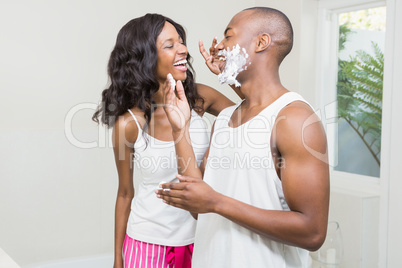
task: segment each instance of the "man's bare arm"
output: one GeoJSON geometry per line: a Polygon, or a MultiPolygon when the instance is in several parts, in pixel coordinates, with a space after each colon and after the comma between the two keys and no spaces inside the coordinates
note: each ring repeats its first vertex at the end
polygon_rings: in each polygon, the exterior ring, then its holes
{"type": "Polygon", "coordinates": [[[182,184],[166,184],[165,187],[172,190],[168,192],[158,192],[159,196],[165,200],[168,204],[197,213],[217,213],[242,226],[262,235],[279,242],[311,250],[318,250],[325,238],[328,214],[329,194],[329,176],[328,165],[325,159],[318,159],[311,152],[310,148],[326,156],[326,137],[321,124],[311,110],[304,107],[291,106],[286,108],[279,114],[278,118],[286,118],[286,120],[278,120],[274,130],[276,134],[273,143],[280,154],[284,165],[278,172],[282,181],[285,198],[291,211],[268,210],[255,207],[218,193],[201,180],[188,177],[180,177],[182,184]],[[316,123],[305,125],[312,118],[316,123]]]}

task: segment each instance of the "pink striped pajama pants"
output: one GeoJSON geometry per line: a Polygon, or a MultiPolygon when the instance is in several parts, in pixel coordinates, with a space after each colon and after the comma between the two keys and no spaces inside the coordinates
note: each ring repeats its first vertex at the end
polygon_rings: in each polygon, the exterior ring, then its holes
{"type": "Polygon", "coordinates": [[[191,259],[193,248],[193,244],[180,247],[172,247],[148,243],[132,239],[132,238],[126,235],[123,246],[123,258],[124,268],[191,268],[191,259]]]}

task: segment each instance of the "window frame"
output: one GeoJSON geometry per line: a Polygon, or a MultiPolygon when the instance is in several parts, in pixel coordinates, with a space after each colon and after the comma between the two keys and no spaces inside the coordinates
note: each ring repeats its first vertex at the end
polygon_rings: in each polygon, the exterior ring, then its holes
{"type": "Polygon", "coordinates": [[[324,30],[327,29],[320,24],[324,21],[326,10],[334,10],[357,5],[367,4],[371,5],[385,2],[387,9],[385,47],[384,55],[385,59],[384,65],[383,114],[382,129],[382,141],[381,160],[380,177],[371,182],[372,178],[362,181],[360,176],[351,174],[354,180],[342,181],[342,173],[338,178],[337,174],[332,175],[331,184],[338,184],[343,188],[360,190],[368,187],[377,192],[380,197],[379,242],[379,262],[378,267],[385,267],[398,263],[401,259],[396,250],[390,251],[388,249],[397,248],[400,242],[400,233],[398,227],[401,220],[399,211],[395,210],[390,210],[390,207],[396,209],[402,198],[398,191],[398,187],[401,185],[398,167],[399,167],[399,153],[400,145],[391,147],[391,142],[397,140],[401,131],[401,127],[394,124],[399,122],[399,115],[402,111],[402,107],[397,104],[396,97],[401,95],[397,87],[402,84],[396,72],[402,69],[402,65],[400,59],[401,53],[395,48],[402,43],[402,39],[397,31],[402,28],[402,19],[396,15],[402,11],[402,0],[373,1],[343,0],[319,0],[318,4],[319,16],[317,21],[318,25],[317,34],[317,58],[316,62],[317,70],[317,87],[316,94],[317,102],[323,107],[325,102],[325,95],[321,86],[323,76],[320,76],[325,65],[320,59],[320,57],[325,57],[329,54],[324,54],[328,49],[325,45],[322,38],[325,34],[324,30]]]}
{"type": "MultiPolygon", "coordinates": [[[[336,157],[335,142],[335,138],[337,134],[337,125],[336,118],[337,114],[336,95],[337,68],[338,64],[338,46],[339,42],[337,33],[339,30],[338,19],[338,15],[342,13],[383,6],[388,6],[386,1],[376,1],[358,0],[340,1],[320,0],[318,7],[317,62],[317,98],[320,110],[326,115],[322,117],[327,134],[330,157],[330,165],[331,187],[352,190],[365,193],[380,195],[381,189],[380,181],[384,180],[383,172],[384,166],[382,161],[380,168],[380,177],[374,177],[338,171],[333,168],[336,157]]],[[[388,151],[390,145],[388,141],[384,139],[384,135],[389,130],[385,130],[383,123],[382,132],[382,144],[381,157],[388,151]]],[[[387,13],[386,38],[385,42],[389,42],[388,33],[388,11],[387,13]]],[[[388,54],[386,44],[384,54],[388,54]]],[[[384,75],[384,85],[386,84],[386,75],[384,75]]],[[[386,62],[389,58],[385,57],[386,62]]],[[[383,91],[388,90],[384,87],[383,91]]],[[[387,61],[384,65],[387,66],[387,61]]]]}

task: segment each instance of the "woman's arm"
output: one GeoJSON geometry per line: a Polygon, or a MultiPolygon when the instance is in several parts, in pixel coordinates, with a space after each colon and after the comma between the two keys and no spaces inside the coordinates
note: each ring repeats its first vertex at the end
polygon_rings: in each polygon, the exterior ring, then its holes
{"type": "Polygon", "coordinates": [[[178,173],[180,174],[193,176],[201,178],[201,172],[198,166],[192,146],[189,132],[189,128],[191,119],[191,111],[187,99],[185,95],[183,86],[181,81],[177,81],[176,88],[177,95],[169,82],[167,81],[164,86],[164,108],[169,121],[172,127],[172,135],[174,140],[178,167],[178,173]]]}
{"type": "Polygon", "coordinates": [[[130,114],[122,116],[117,120],[113,130],[113,135],[112,137],[115,161],[118,173],[119,182],[115,208],[115,243],[114,264],[114,268],[123,268],[122,249],[126,233],[127,224],[130,212],[131,202],[134,195],[132,158],[134,154],[134,151],[132,146],[138,135],[138,128],[130,114]]]}
{"type": "Polygon", "coordinates": [[[203,110],[208,113],[213,115],[216,116],[224,109],[235,104],[234,103],[224,95],[215,89],[205,85],[197,83],[196,85],[198,94],[202,97],[204,101],[203,106],[203,110]]]}

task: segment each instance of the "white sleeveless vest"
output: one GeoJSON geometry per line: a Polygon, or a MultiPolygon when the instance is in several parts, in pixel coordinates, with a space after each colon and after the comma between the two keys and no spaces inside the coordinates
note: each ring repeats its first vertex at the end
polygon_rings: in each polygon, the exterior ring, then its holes
{"type": "MultiPolygon", "coordinates": [[[[127,235],[134,239],[149,243],[170,246],[182,246],[190,244],[194,242],[195,226],[196,222],[188,211],[173,207],[166,204],[160,199],[157,198],[155,192],[160,182],[178,182],[176,176],[178,172],[174,142],[172,141],[161,141],[143,132],[136,118],[129,110],[137,124],[139,130],[137,139],[134,145],[134,172],[139,172],[139,176],[138,189],[135,189],[135,195],[132,201],[130,214],[127,226],[127,235]]],[[[193,110],[190,125],[190,135],[195,155],[199,165],[209,144],[209,140],[203,119],[193,110]]]]}
{"type": "MultiPolygon", "coordinates": [[[[214,190],[223,194],[256,207],[271,210],[289,210],[283,195],[281,182],[277,175],[274,162],[271,153],[270,143],[271,133],[277,115],[282,108],[294,101],[305,101],[298,93],[289,92],[283,95],[252,119],[236,128],[229,127],[228,123],[234,111],[240,104],[227,108],[220,113],[216,120],[204,177],[204,181],[210,185],[214,190]]],[[[194,245],[193,268],[221,268],[228,267],[233,268],[258,267],[271,268],[284,268],[307,267],[308,251],[273,241],[235,223],[217,214],[209,213],[207,214],[199,214],[194,245]]]]}

